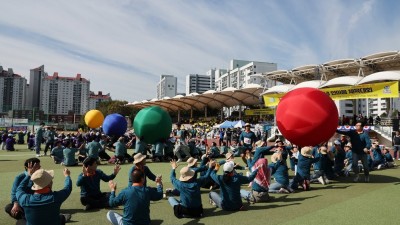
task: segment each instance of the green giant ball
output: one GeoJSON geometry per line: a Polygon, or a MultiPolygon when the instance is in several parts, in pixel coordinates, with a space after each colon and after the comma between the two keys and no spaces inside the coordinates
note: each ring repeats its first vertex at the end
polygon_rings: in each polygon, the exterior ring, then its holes
{"type": "Polygon", "coordinates": [[[169,115],[166,111],[161,108],[157,106],[152,106],[143,109],[139,111],[134,120],[133,125],[135,133],[140,139],[149,144],[153,144],[158,141],[162,141],[168,139],[172,130],[172,121],[169,115]]]}

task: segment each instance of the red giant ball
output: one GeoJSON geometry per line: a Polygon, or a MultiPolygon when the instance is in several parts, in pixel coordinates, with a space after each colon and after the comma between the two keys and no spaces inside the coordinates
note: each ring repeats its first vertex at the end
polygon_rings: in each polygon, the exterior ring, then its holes
{"type": "Polygon", "coordinates": [[[314,88],[299,88],[285,94],[278,105],[276,111],[276,117],[277,125],[284,137],[294,144],[301,146],[314,146],[322,142],[328,141],[336,131],[338,123],[338,111],[334,102],[326,93],[314,88]]]}

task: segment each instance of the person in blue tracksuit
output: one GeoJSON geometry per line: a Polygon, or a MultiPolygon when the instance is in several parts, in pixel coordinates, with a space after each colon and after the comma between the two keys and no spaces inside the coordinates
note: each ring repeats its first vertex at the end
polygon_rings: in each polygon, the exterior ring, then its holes
{"type": "Polygon", "coordinates": [[[209,163],[209,168],[206,174],[200,178],[196,178],[196,172],[188,166],[184,167],[180,170],[180,176],[179,181],[176,177],[175,171],[177,167],[176,161],[171,161],[171,166],[172,168],[170,177],[172,185],[180,192],[180,200],[178,200],[173,197],[169,197],[168,200],[171,206],[173,207],[175,216],[178,218],[189,217],[202,217],[203,213],[203,207],[201,201],[201,195],[200,188],[207,180],[212,170],[211,167],[215,166],[215,162],[209,163]]]}
{"type": "MultiPolygon", "coordinates": [[[[19,204],[16,197],[16,192],[18,187],[22,181],[27,175],[28,177],[28,165],[33,164],[31,165],[35,164],[38,169],[40,169],[40,160],[37,158],[29,158],[24,162],[24,166],[25,170],[24,172],[15,177],[11,191],[11,203],[7,205],[6,204],[5,210],[10,216],[18,220],[21,219],[25,219],[25,214],[23,209],[19,204]]],[[[24,192],[29,194],[33,194],[33,190],[30,188],[33,186],[33,182],[29,181],[24,191],[24,192]]]]}
{"type": "Polygon", "coordinates": [[[115,165],[114,169],[113,174],[107,175],[101,170],[97,169],[97,160],[94,158],[88,157],[84,162],[83,168],[83,172],[78,177],[76,185],[81,188],[81,195],[80,199],[81,203],[85,206],[85,210],[90,210],[96,208],[104,208],[109,206],[108,202],[109,192],[101,192],[100,187],[100,180],[107,182],[114,179],[120,170],[120,165],[115,165]]]}
{"type": "Polygon", "coordinates": [[[350,137],[350,141],[352,146],[352,154],[353,160],[352,165],[352,169],[355,174],[354,182],[358,182],[359,180],[359,171],[358,162],[360,159],[362,163],[364,168],[364,176],[365,182],[369,182],[369,172],[366,152],[371,148],[371,141],[367,132],[363,130],[364,125],[363,122],[356,122],[355,126],[355,130],[342,131],[338,130],[336,131],[337,133],[346,135],[350,137]]]}
{"type": "Polygon", "coordinates": [[[289,184],[291,189],[296,190],[300,184],[301,186],[302,184],[303,190],[308,191],[310,188],[310,169],[312,164],[316,162],[320,159],[317,154],[317,158],[312,155],[312,148],[307,146],[302,148],[298,159],[297,172],[294,177],[289,184]]]}
{"type": "Polygon", "coordinates": [[[285,162],[282,161],[282,154],[279,152],[275,153],[271,156],[271,164],[270,162],[269,167],[271,170],[271,174],[274,178],[276,182],[270,184],[269,189],[269,193],[291,193],[294,191],[289,185],[289,181],[288,168],[285,162]]]}
{"type": "Polygon", "coordinates": [[[270,169],[268,166],[268,162],[264,155],[268,153],[274,146],[268,146],[263,147],[257,147],[254,156],[252,160],[250,157],[250,153],[246,154],[247,162],[249,169],[250,173],[251,172],[260,165],[261,166],[258,171],[256,177],[251,184],[251,191],[243,190],[245,189],[240,190],[241,196],[246,200],[252,203],[259,202],[265,202],[269,200],[269,192],[270,178],[271,174],[270,169]]]}
{"type": "Polygon", "coordinates": [[[157,201],[162,199],[163,193],[163,188],[161,178],[157,178],[156,182],[157,188],[152,188],[144,186],[144,176],[143,171],[139,170],[134,170],[132,174],[132,185],[122,190],[121,193],[116,196],[116,184],[112,181],[109,182],[109,186],[111,190],[111,193],[109,199],[109,203],[110,207],[115,207],[120,205],[124,205],[123,216],[113,211],[108,211],[107,216],[108,220],[114,225],[118,225],[122,224],[127,225],[138,225],[136,224],[147,225],[151,223],[150,214],[150,201],[157,201]]]}
{"type": "Polygon", "coordinates": [[[374,142],[371,148],[373,156],[373,166],[374,168],[377,167],[377,169],[381,169],[384,165],[384,158],[380,146],[379,148],[379,144],[376,142],[374,142]]]}
{"type": "Polygon", "coordinates": [[[223,165],[224,175],[217,175],[218,165],[211,173],[211,177],[220,187],[220,194],[212,191],[209,193],[210,203],[224,210],[231,211],[237,211],[243,209],[243,205],[240,193],[241,185],[246,184],[254,180],[257,174],[259,167],[255,169],[249,177],[243,176],[234,172],[234,162],[228,162],[223,165]]]}
{"type": "Polygon", "coordinates": [[[146,165],[146,155],[140,154],[142,153],[138,153],[134,155],[134,163],[133,161],[134,166],[132,167],[131,168],[128,173],[128,187],[132,186],[133,183],[131,174],[136,170],[140,170],[143,172],[144,176],[144,186],[147,186],[147,182],[146,177],[153,181],[155,181],[157,177],[154,175],[146,165]]]}
{"type": "Polygon", "coordinates": [[[32,225],[47,224],[58,225],[65,224],[66,221],[64,216],[60,215],[60,208],[62,204],[69,196],[72,190],[72,182],[70,176],[70,172],[66,167],[63,172],[65,177],[64,188],[59,191],[54,191],[52,190],[54,171],[47,171],[42,169],[38,169],[37,165],[30,163],[27,170],[28,174],[19,185],[16,192],[16,197],[19,203],[22,207],[24,209],[27,225],[32,225]],[[32,189],[34,193],[29,193],[25,191],[31,179],[33,183],[32,189]]]}

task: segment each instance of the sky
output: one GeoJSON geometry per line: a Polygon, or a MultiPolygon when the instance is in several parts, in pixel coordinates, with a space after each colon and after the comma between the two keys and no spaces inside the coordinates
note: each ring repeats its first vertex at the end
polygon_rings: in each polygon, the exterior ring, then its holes
{"type": "Polygon", "coordinates": [[[277,63],[279,70],[289,70],[299,66],[318,64],[340,59],[354,59],[381,52],[400,50],[400,1],[394,0],[261,0],[257,1],[239,0],[100,0],[40,0],[36,1],[26,0],[11,1],[7,0],[0,0],[0,65],[5,69],[12,68],[14,72],[29,79],[30,69],[44,65],[49,76],[56,72],[61,76],[75,77],[78,73],[90,81],[91,91],[109,93],[113,100],[138,101],[156,98],[156,87],[162,74],[171,74],[178,77],[178,92],[185,92],[185,77],[189,74],[204,74],[212,68],[227,69],[232,59],[277,63]]]}

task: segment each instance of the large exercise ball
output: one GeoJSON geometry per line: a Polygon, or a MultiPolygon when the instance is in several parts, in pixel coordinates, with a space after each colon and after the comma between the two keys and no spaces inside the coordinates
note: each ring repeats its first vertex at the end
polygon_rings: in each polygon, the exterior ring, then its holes
{"type": "Polygon", "coordinates": [[[172,128],[172,123],[171,119],[169,115],[166,111],[161,108],[157,106],[148,107],[143,109],[139,111],[134,120],[133,126],[135,133],[140,139],[149,144],[153,144],[159,141],[166,140],[170,135],[172,128]]]}
{"type": "Polygon", "coordinates": [[[91,110],[86,113],[84,118],[86,125],[90,128],[96,128],[100,127],[103,123],[104,119],[104,116],[101,111],[97,110],[91,110]]]}
{"type": "Polygon", "coordinates": [[[124,135],[127,129],[127,122],[125,118],[121,115],[116,113],[108,115],[107,115],[103,123],[103,131],[106,135],[113,136],[120,136],[124,135]]]}
{"type": "Polygon", "coordinates": [[[328,141],[336,131],[338,123],[338,110],[333,100],[325,93],[315,88],[299,88],[285,94],[278,105],[276,111],[276,117],[277,125],[284,137],[294,144],[301,146],[314,146],[322,142],[328,141]]]}

